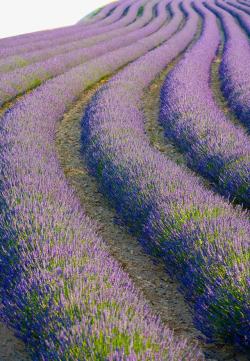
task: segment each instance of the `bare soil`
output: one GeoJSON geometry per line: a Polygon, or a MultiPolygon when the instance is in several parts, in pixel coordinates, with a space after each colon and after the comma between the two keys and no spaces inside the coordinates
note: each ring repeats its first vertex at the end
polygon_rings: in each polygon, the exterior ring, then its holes
{"type": "Polygon", "coordinates": [[[23,342],[16,338],[13,331],[6,327],[6,325],[2,323],[0,323],[0,361],[29,361],[31,360],[26,351],[23,342]]]}

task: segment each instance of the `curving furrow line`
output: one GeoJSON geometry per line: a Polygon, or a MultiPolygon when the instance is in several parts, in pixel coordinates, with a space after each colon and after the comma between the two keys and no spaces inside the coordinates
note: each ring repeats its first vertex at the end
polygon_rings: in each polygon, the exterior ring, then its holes
{"type": "Polygon", "coordinates": [[[152,148],[144,130],[144,121],[141,102],[143,91],[163,68],[185,49],[194,36],[198,20],[198,14],[193,12],[185,27],[177,33],[164,45],[147,54],[121,71],[96,94],[90,103],[83,117],[82,124],[82,135],[83,149],[91,171],[99,181],[101,190],[109,199],[125,222],[140,239],[142,243],[151,254],[164,260],[167,269],[179,279],[182,288],[194,311],[195,322],[198,328],[211,340],[221,341],[248,347],[250,346],[249,291],[248,277],[249,273],[249,243],[250,229],[249,222],[240,208],[234,208],[220,197],[203,187],[198,179],[152,148]]]}
{"type": "MultiPolygon", "coordinates": [[[[162,13],[156,19],[152,19],[152,8],[155,4],[157,0],[152,0],[145,5],[145,8],[142,16],[138,18],[136,13],[130,11],[126,18],[126,25],[123,18],[119,21],[116,22],[117,28],[110,31],[105,32],[99,35],[93,36],[86,39],[74,40],[73,39],[68,43],[56,46],[51,46],[47,48],[33,51],[22,54],[19,56],[11,56],[0,60],[0,72],[7,72],[19,68],[23,67],[36,62],[40,62],[47,59],[60,54],[72,51],[80,50],[81,48],[95,45],[99,42],[110,40],[122,35],[127,35],[131,32],[144,26],[152,20],[152,22],[155,20],[161,24],[165,21],[166,11],[163,9],[162,13]]],[[[135,11],[138,7],[136,4],[135,11]]]]}
{"type": "MultiPolygon", "coordinates": [[[[5,320],[29,346],[34,359],[62,361],[74,360],[147,361],[204,360],[199,351],[184,340],[176,340],[168,329],[163,327],[160,322],[151,312],[126,275],[107,252],[103,241],[94,234],[91,222],[82,212],[77,199],[69,188],[59,164],[54,142],[56,125],[68,107],[82,91],[102,78],[142,55],[157,44],[167,34],[166,30],[160,34],[155,34],[151,41],[144,40],[124,48],[108,53],[47,82],[20,100],[1,118],[0,140],[1,148],[1,203],[3,210],[0,219],[0,226],[2,243],[0,249],[0,296],[2,301],[1,314],[5,320]]],[[[183,16],[176,5],[176,14],[172,21],[177,27],[183,16]]],[[[170,23],[168,33],[174,32],[174,26],[170,23]]]]}
{"type": "MultiPolygon", "coordinates": [[[[80,26],[76,25],[72,25],[65,27],[56,28],[56,29],[37,31],[38,32],[24,34],[10,37],[0,39],[0,44],[1,48],[6,48],[14,46],[25,45],[23,44],[28,43],[31,41],[38,41],[44,39],[49,40],[47,39],[52,39],[58,36],[64,36],[69,35],[75,33],[84,28],[87,29],[89,24],[81,24],[80,26]]],[[[118,2],[109,4],[102,9],[93,19],[93,21],[101,20],[103,18],[107,16],[111,9],[117,6],[118,2]]]]}
{"type": "Polygon", "coordinates": [[[224,10],[209,6],[221,20],[224,29],[226,41],[223,53],[222,62],[220,68],[221,88],[224,95],[227,99],[230,107],[245,126],[250,130],[250,69],[249,65],[250,53],[250,43],[248,38],[229,13],[224,10]]]}
{"type": "MultiPolygon", "coordinates": [[[[120,36],[111,40],[98,44],[88,48],[78,50],[53,57],[45,61],[1,75],[0,78],[0,106],[20,94],[39,85],[44,81],[48,79],[63,73],[73,67],[97,57],[106,53],[133,43],[141,39],[142,42],[154,41],[154,39],[159,38],[156,43],[156,45],[165,40],[165,33],[168,32],[167,26],[159,29],[166,21],[168,13],[164,12],[164,16],[157,18],[151,23],[128,34],[126,37],[120,36]]],[[[161,8],[164,8],[169,1],[163,0],[161,3],[161,8]]],[[[152,13],[152,6],[146,10],[152,13]]],[[[177,17],[175,21],[179,21],[177,17]]],[[[148,19],[146,16],[146,22],[148,19]]]]}
{"type": "Polygon", "coordinates": [[[228,3],[220,2],[222,1],[215,0],[215,4],[220,8],[224,9],[225,10],[235,17],[238,21],[240,25],[246,32],[250,37],[250,17],[242,11],[234,8],[233,6],[228,5],[228,3]]]}
{"type": "Polygon", "coordinates": [[[164,128],[166,137],[170,138],[187,156],[190,167],[214,182],[216,187],[222,194],[248,206],[250,205],[250,141],[242,129],[238,128],[227,119],[222,111],[218,107],[214,99],[209,85],[211,65],[220,43],[220,34],[215,15],[200,7],[195,2],[197,8],[204,18],[204,27],[202,35],[198,42],[186,53],[184,59],[177,64],[164,81],[160,96],[161,102],[159,119],[164,128]]]}
{"type": "Polygon", "coordinates": [[[23,45],[17,46],[12,46],[8,48],[4,48],[0,50],[0,58],[8,57],[14,55],[19,56],[26,52],[30,52],[36,50],[53,46],[64,44],[71,41],[83,39],[100,34],[102,34],[107,31],[113,30],[121,26],[125,26],[132,22],[136,16],[137,12],[141,5],[149,0],[136,0],[134,3],[133,0],[128,0],[120,4],[121,5],[115,9],[118,11],[114,11],[111,15],[112,19],[112,23],[104,25],[101,27],[90,26],[87,30],[84,26],[82,26],[80,32],[77,28],[75,33],[68,36],[64,36],[60,35],[48,40],[34,41],[23,45]],[[129,6],[127,5],[131,5],[127,14],[122,17],[123,11],[129,6]]]}

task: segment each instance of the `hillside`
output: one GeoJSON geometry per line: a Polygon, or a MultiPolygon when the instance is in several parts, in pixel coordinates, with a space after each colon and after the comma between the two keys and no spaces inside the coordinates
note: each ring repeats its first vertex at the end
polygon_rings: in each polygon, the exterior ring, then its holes
{"type": "Polygon", "coordinates": [[[12,361],[30,360],[57,361],[250,361],[250,228],[249,217],[250,195],[250,42],[250,0],[120,0],[98,9],[72,26],[0,39],[0,208],[0,301],[0,359],[12,361]]]}

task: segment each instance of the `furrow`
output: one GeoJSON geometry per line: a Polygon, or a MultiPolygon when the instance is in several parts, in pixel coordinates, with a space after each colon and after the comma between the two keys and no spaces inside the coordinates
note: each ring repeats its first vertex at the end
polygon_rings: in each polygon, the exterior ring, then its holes
{"type": "Polygon", "coordinates": [[[15,333],[11,330],[4,324],[0,322],[0,357],[1,361],[31,361],[31,360],[25,349],[25,347],[22,341],[21,341],[15,337],[15,333]]]}

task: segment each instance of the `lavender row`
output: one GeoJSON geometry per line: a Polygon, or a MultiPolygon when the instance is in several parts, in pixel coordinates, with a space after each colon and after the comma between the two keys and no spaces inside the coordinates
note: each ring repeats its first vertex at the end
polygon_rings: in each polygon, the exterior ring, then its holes
{"type": "Polygon", "coordinates": [[[225,97],[226,97],[231,108],[246,127],[250,130],[250,70],[249,66],[250,52],[250,46],[249,39],[237,24],[234,19],[227,11],[213,7],[211,8],[221,20],[225,34],[226,40],[221,64],[220,68],[221,88],[225,97]]]}
{"type": "Polygon", "coordinates": [[[191,50],[186,53],[184,59],[177,64],[164,81],[160,95],[161,102],[159,119],[165,131],[166,136],[172,140],[186,154],[189,166],[205,177],[213,181],[214,185],[222,194],[248,206],[250,205],[250,145],[248,137],[243,130],[230,122],[218,107],[213,97],[210,87],[210,71],[212,62],[215,57],[220,41],[220,34],[215,15],[197,5],[196,7],[204,18],[204,29],[201,37],[191,50]]]}
{"type": "MultiPolygon", "coordinates": [[[[51,39],[57,36],[65,36],[76,32],[84,28],[82,25],[87,29],[88,25],[90,25],[90,21],[88,24],[73,25],[61,28],[57,28],[52,30],[47,30],[39,31],[31,33],[19,35],[11,37],[5,38],[0,39],[0,45],[2,48],[6,48],[14,46],[22,45],[31,41],[38,41],[44,39],[51,39]]],[[[107,16],[111,9],[117,6],[119,2],[112,2],[104,7],[93,19],[92,23],[94,24],[94,21],[98,21],[107,16]]]]}
{"type": "MultiPolygon", "coordinates": [[[[165,11],[163,17],[156,18],[153,24],[149,24],[136,31],[132,32],[125,37],[121,36],[85,49],[81,49],[50,58],[46,61],[38,63],[4,74],[0,76],[0,105],[12,99],[19,94],[21,94],[28,90],[33,88],[48,79],[64,72],[71,68],[105,53],[130,44],[139,40],[148,44],[150,49],[151,45],[154,46],[158,45],[166,39],[169,35],[172,28],[176,31],[179,24],[180,17],[176,17],[175,21],[171,24],[170,29],[166,26],[158,29],[166,18],[166,13],[165,11]]],[[[162,0],[161,4],[162,8],[166,6],[166,0],[162,0]]]]}
{"type": "Polygon", "coordinates": [[[2,58],[13,55],[19,56],[20,54],[44,48],[44,49],[50,46],[54,46],[67,43],[68,42],[78,40],[103,33],[111,30],[115,29],[120,26],[125,26],[132,21],[136,14],[140,6],[148,0],[136,0],[134,4],[132,0],[127,0],[121,3],[121,4],[111,16],[113,15],[112,19],[113,23],[106,25],[102,27],[95,28],[95,26],[87,29],[83,26],[80,32],[77,28],[77,31],[71,35],[65,36],[60,35],[48,40],[34,41],[29,42],[26,44],[14,47],[4,48],[0,50],[0,58],[2,58]],[[132,3],[129,13],[128,11],[128,16],[124,16],[121,20],[120,18],[127,6],[132,3]],[[119,21],[119,26],[115,23],[119,21]]]}
{"type": "Polygon", "coordinates": [[[250,34],[250,17],[242,11],[236,9],[232,6],[229,6],[228,3],[220,2],[222,1],[215,0],[215,4],[219,7],[227,11],[237,19],[239,23],[242,27],[247,33],[249,36],[250,34]]]}
{"type": "MultiPolygon", "coordinates": [[[[117,28],[113,30],[85,39],[78,40],[74,41],[64,44],[56,46],[51,46],[47,48],[33,51],[22,54],[19,56],[10,56],[6,58],[0,59],[0,73],[4,72],[8,72],[17,68],[20,68],[36,62],[40,62],[47,59],[60,54],[76,50],[85,47],[92,46],[99,42],[110,40],[122,35],[128,35],[132,31],[144,26],[152,19],[152,8],[155,4],[157,0],[152,0],[145,5],[144,13],[141,17],[136,19],[136,14],[131,13],[126,17],[126,21],[128,25],[124,26],[124,19],[122,19],[122,22],[118,21],[116,23],[117,28]],[[129,22],[134,21],[131,23],[129,22]]],[[[166,12],[160,2],[162,13],[158,16],[157,21],[162,24],[165,20],[166,12]]],[[[137,5],[135,9],[138,9],[137,5]]]]}
{"type": "Polygon", "coordinates": [[[21,99],[1,118],[0,143],[3,147],[1,154],[1,202],[3,209],[0,220],[2,244],[0,248],[0,296],[3,303],[1,313],[5,320],[30,347],[34,358],[44,360],[74,360],[147,361],[204,360],[199,351],[184,340],[176,340],[170,331],[162,326],[160,322],[151,312],[128,278],[109,255],[103,242],[93,232],[94,227],[88,218],[83,214],[73,193],[69,188],[58,162],[54,141],[57,123],[82,90],[148,51],[151,45],[144,41],[107,54],[49,81],[21,99]]]}
{"type": "Polygon", "coordinates": [[[197,23],[197,14],[192,14],[191,18],[183,29],[176,34],[164,45],[147,54],[121,71],[98,91],[88,106],[82,120],[82,138],[83,150],[92,173],[99,181],[100,189],[108,198],[124,221],[138,237],[149,253],[164,260],[167,269],[180,281],[182,289],[194,310],[195,324],[212,341],[226,342],[248,347],[250,346],[249,291],[249,248],[250,224],[240,207],[235,209],[219,196],[208,190],[200,183],[199,179],[152,148],[144,130],[144,119],[141,102],[144,90],[161,70],[175,58],[178,52],[182,52],[193,37],[197,23]]]}

